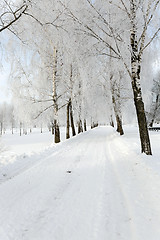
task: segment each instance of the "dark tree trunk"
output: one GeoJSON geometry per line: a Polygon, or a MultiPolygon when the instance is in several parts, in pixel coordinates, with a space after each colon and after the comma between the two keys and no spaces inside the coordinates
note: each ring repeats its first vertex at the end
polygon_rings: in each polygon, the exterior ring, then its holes
{"type": "Polygon", "coordinates": [[[12,121],[12,136],[14,133],[14,125],[12,121]]]}
{"type": "Polygon", "coordinates": [[[86,119],[84,119],[84,131],[87,131],[87,128],[86,119]]]}
{"type": "Polygon", "coordinates": [[[152,119],[149,125],[149,127],[153,127],[154,119],[152,119]]]}
{"type": "Polygon", "coordinates": [[[96,122],[92,122],[91,125],[91,129],[98,127],[98,122],[94,123],[96,122]]]}
{"type": "Polygon", "coordinates": [[[54,123],[52,123],[51,131],[52,129],[51,133],[52,131],[52,135],[54,135],[54,123]]]}
{"type": "Polygon", "coordinates": [[[78,122],[78,134],[82,132],[83,132],[82,121],[80,119],[78,122]]]}
{"type": "Polygon", "coordinates": [[[22,134],[22,123],[20,121],[20,137],[22,134]]]}
{"type": "Polygon", "coordinates": [[[70,116],[71,126],[72,132],[72,136],[75,136],[76,134],[74,123],[73,114],[72,106],[72,102],[70,98],[70,116]]]}
{"type": "Polygon", "coordinates": [[[70,120],[69,122],[70,118],[69,120],[70,105],[70,100],[67,105],[67,120],[66,133],[66,139],[69,139],[70,137],[70,120]]]}
{"type": "Polygon", "coordinates": [[[136,6],[135,1],[131,0],[130,3],[131,27],[132,26],[130,37],[131,51],[131,72],[132,86],[134,98],[134,102],[136,110],[137,118],[138,122],[139,130],[141,145],[141,151],[148,155],[152,155],[150,142],[148,130],[147,126],[147,122],[145,113],[144,104],[142,97],[142,93],[140,83],[141,62],[141,48],[138,53],[137,36],[137,25],[136,10],[136,6]]]}
{"type": "Polygon", "coordinates": [[[111,116],[110,120],[110,124],[114,129],[114,123],[112,115],[111,116]]]}
{"type": "Polygon", "coordinates": [[[141,142],[141,150],[142,154],[143,152],[147,154],[148,155],[152,155],[149,136],[147,125],[147,122],[145,113],[144,104],[141,96],[140,98],[139,95],[137,91],[137,89],[134,82],[132,82],[134,94],[134,101],[136,109],[138,123],[139,129],[140,138],[141,142]]]}
{"type": "Polygon", "coordinates": [[[117,128],[117,132],[121,133],[120,134],[120,135],[124,135],[124,131],[123,131],[121,118],[117,115],[116,114],[117,128]]]}
{"type": "Polygon", "coordinates": [[[55,135],[55,143],[59,143],[60,141],[60,133],[59,126],[56,120],[54,120],[55,133],[54,137],[55,135]]]}

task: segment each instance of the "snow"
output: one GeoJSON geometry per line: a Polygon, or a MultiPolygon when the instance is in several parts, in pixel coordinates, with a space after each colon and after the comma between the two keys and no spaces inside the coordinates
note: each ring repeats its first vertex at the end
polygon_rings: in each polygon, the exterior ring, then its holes
{"type": "MultiPolygon", "coordinates": [[[[132,126],[125,126],[125,135],[120,137],[111,127],[100,127],[89,131],[56,145],[50,143],[46,136],[36,133],[21,138],[21,143],[23,150],[28,138],[39,139],[36,152],[28,152],[29,148],[19,156],[19,152],[12,161],[6,160],[10,153],[5,152],[1,155],[6,156],[5,161],[1,161],[1,171],[5,176],[1,174],[0,195],[0,240],[91,240],[118,240],[116,239],[125,240],[160,240],[160,230],[159,226],[160,218],[160,152],[159,147],[160,133],[156,132],[150,132],[153,151],[153,156],[140,155],[140,151],[137,128],[132,126]],[[40,147],[39,142],[45,142],[46,137],[46,143],[44,150],[40,147]]],[[[15,136],[15,145],[20,146],[19,138],[15,136]]],[[[6,145],[10,138],[6,136],[6,145]]],[[[17,148],[10,144],[15,152],[17,148]]]]}
{"type": "MultiPolygon", "coordinates": [[[[46,147],[50,146],[53,142],[53,137],[51,133],[47,129],[43,129],[42,134],[40,128],[36,128],[32,130],[32,133],[28,133],[27,135],[23,134],[21,135],[23,136],[19,136],[19,132],[17,131],[12,135],[10,131],[6,131],[8,132],[4,135],[3,136],[3,144],[5,144],[7,149],[5,150],[8,150],[14,154],[14,153],[18,155],[23,154],[29,154],[33,153],[38,152],[45,149],[46,147]]],[[[62,129],[63,131],[64,133],[64,129],[62,129]]]]}
{"type": "MultiPolygon", "coordinates": [[[[37,162],[41,158],[53,152],[53,148],[57,147],[53,144],[53,136],[47,129],[43,129],[43,133],[42,134],[40,129],[33,129],[32,133],[30,133],[26,135],[19,136],[19,132],[16,132],[12,135],[8,130],[5,135],[2,136],[1,145],[2,152],[0,156],[0,183],[9,179],[20,173],[21,171],[26,169],[37,163],[37,162]]],[[[65,129],[61,127],[61,139],[64,140],[65,136],[65,129]]]]}

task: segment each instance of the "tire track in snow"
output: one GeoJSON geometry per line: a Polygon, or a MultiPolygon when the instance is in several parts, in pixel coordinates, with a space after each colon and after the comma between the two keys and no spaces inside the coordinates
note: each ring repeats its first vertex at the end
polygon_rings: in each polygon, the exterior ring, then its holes
{"type": "MultiPolygon", "coordinates": [[[[35,234],[37,231],[41,231],[41,235],[45,237],[45,232],[41,230],[44,228],[48,229],[47,225],[46,227],[47,222],[52,222],[53,226],[57,224],[57,220],[62,213],[65,212],[64,205],[64,203],[66,196],[69,192],[69,198],[73,194],[72,189],[73,178],[75,177],[75,173],[77,168],[80,163],[80,156],[84,154],[84,153],[88,147],[87,145],[87,141],[84,140],[83,145],[83,149],[80,143],[72,144],[72,145],[67,151],[63,151],[57,156],[57,160],[54,160],[55,168],[57,172],[57,166],[56,166],[59,162],[59,161],[63,160],[64,156],[67,157],[66,162],[68,162],[63,168],[61,165],[59,170],[63,172],[57,184],[57,187],[55,191],[47,201],[44,205],[44,208],[39,211],[36,212],[32,218],[32,222],[30,222],[29,226],[22,227],[24,228],[22,229],[28,229],[22,233],[22,239],[27,239],[27,240],[30,235],[30,233],[34,240],[37,239],[35,234]],[[75,146],[77,150],[76,158],[72,162],[73,158],[71,161],[69,160],[72,155],[72,151],[75,146]],[[71,174],[67,174],[67,170],[71,170],[71,174]],[[53,206],[53,209],[51,208],[49,207],[52,206],[53,206]],[[47,208],[46,207],[46,206],[50,206],[47,208]]],[[[52,156],[51,154],[49,161],[49,164],[53,164],[52,159],[51,161],[52,156]]],[[[58,229],[59,234],[60,234],[64,231],[62,229],[60,232],[61,225],[58,229]]],[[[56,233],[54,234],[55,238],[59,240],[58,235],[56,238],[56,233]]],[[[53,174],[54,176],[54,172],[53,170],[53,174]]]]}
{"type": "MultiPolygon", "coordinates": [[[[68,140],[52,146],[39,153],[34,153],[30,156],[26,155],[14,156],[11,157],[16,159],[11,164],[3,165],[0,166],[1,173],[0,180],[0,184],[1,184],[12,179],[13,178],[21,174],[26,171],[39,165],[44,161],[45,161],[52,156],[53,157],[61,152],[63,146],[63,152],[66,152],[70,150],[70,142],[73,143],[72,147],[75,145],[79,145],[78,140],[80,140],[82,138],[82,134],[68,140]],[[16,158],[17,156],[17,160],[16,158]],[[25,158],[25,162],[24,160],[25,158]],[[13,164],[13,168],[12,166],[13,164]]],[[[89,132],[90,131],[83,133],[83,135],[86,134],[86,136],[89,132]]]]}
{"type": "Polygon", "coordinates": [[[57,200],[56,199],[56,204],[49,202],[48,203],[49,206],[53,204],[54,209],[49,209],[43,213],[43,217],[39,223],[38,221],[37,225],[33,224],[31,231],[27,232],[23,238],[27,240],[30,235],[27,234],[33,234],[34,239],[36,239],[35,232],[40,231],[40,235],[42,235],[49,231],[48,225],[47,227],[45,222],[52,222],[53,226],[57,226],[53,229],[51,234],[53,238],[57,240],[66,239],[72,238],[78,240],[86,240],[90,239],[101,240],[106,239],[104,232],[105,227],[102,215],[103,209],[103,191],[105,170],[104,167],[105,160],[104,157],[104,142],[105,136],[103,133],[103,137],[94,136],[94,132],[90,133],[90,137],[85,140],[84,141],[82,146],[77,146],[76,156],[79,156],[78,164],[72,166],[72,174],[68,176],[70,178],[70,182],[69,186],[65,187],[65,191],[62,191],[57,200]],[[40,229],[40,225],[44,226],[44,230],[40,229]],[[79,235],[77,235],[77,228],[78,230],[79,235]]]}
{"type": "Polygon", "coordinates": [[[110,235],[111,239],[115,239],[116,240],[116,236],[117,235],[117,238],[125,240],[130,239],[137,240],[136,227],[133,222],[133,217],[134,215],[131,203],[130,202],[127,194],[125,191],[124,186],[124,182],[121,181],[121,176],[120,169],[121,168],[117,169],[118,157],[121,153],[121,149],[120,148],[117,152],[117,147],[115,143],[114,142],[115,139],[117,139],[117,134],[114,134],[108,137],[106,152],[105,153],[107,158],[109,179],[108,180],[110,183],[110,190],[113,194],[114,195],[109,194],[109,198],[111,196],[110,202],[109,203],[109,207],[111,207],[111,215],[113,218],[113,222],[111,222],[110,227],[112,230],[110,228],[110,235]],[[117,200],[115,201],[117,202],[113,202],[113,199],[117,200]],[[114,237],[114,233],[116,234],[115,236],[114,237]]]}
{"type": "MultiPolygon", "coordinates": [[[[74,165],[78,164],[77,157],[74,161],[67,159],[65,162],[64,166],[62,166],[62,162],[64,158],[68,153],[72,156],[72,151],[75,146],[79,149],[80,143],[78,143],[78,139],[74,139],[73,144],[69,145],[66,141],[63,145],[67,145],[62,149],[60,145],[59,150],[41,160],[37,164],[22,172],[9,181],[6,181],[3,185],[2,183],[4,189],[11,184],[17,193],[15,199],[15,195],[11,198],[9,202],[12,202],[7,206],[8,210],[8,213],[12,215],[12,209],[20,200],[20,204],[19,208],[22,210],[22,216],[24,213],[24,217],[20,222],[20,226],[19,224],[20,229],[16,229],[14,225],[14,221],[10,220],[8,215],[9,224],[7,228],[7,222],[4,227],[9,229],[6,231],[10,234],[10,239],[12,239],[12,235],[18,235],[20,236],[16,239],[20,239],[29,233],[29,227],[40,222],[45,218],[45,214],[50,211],[50,208],[45,209],[47,205],[52,202],[53,203],[58,202],[58,198],[62,198],[65,192],[69,186],[70,179],[66,172],[68,169],[72,169],[74,165]],[[45,190],[46,187],[43,179],[39,179],[39,185],[33,187],[36,180],[36,177],[38,181],[39,176],[47,177],[47,173],[51,177],[50,180],[52,180],[52,175],[57,174],[56,172],[60,170],[59,175],[60,175],[57,179],[57,189],[55,185],[53,195],[51,201],[45,202],[39,207],[44,209],[40,209],[35,205],[38,205],[39,200],[34,194],[34,188],[41,188],[45,190]],[[29,191],[32,191],[32,187],[33,189],[33,198],[37,199],[37,203],[33,201],[33,206],[30,206],[30,211],[26,213],[25,209],[23,207],[25,201],[27,205],[26,199],[29,191]],[[25,179],[23,190],[21,188],[18,190],[18,186],[21,182],[20,178],[25,179]],[[42,218],[42,212],[44,216],[42,218]],[[21,205],[22,205],[22,209],[21,209],[21,205]]],[[[1,216],[8,214],[5,208],[6,213],[1,214],[0,222],[4,225],[5,221],[1,216]]],[[[32,200],[28,198],[28,202],[32,202],[32,200]]],[[[84,140],[85,149],[87,145],[84,140]]],[[[77,137],[82,138],[82,135],[77,137]]],[[[21,213],[20,218],[21,220],[21,213]]],[[[19,219],[16,220],[19,221],[19,219]]]]}

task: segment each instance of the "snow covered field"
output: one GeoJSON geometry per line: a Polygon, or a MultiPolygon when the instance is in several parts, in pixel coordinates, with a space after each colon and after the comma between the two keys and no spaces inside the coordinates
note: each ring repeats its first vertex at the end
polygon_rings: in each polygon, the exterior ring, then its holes
{"type": "Polygon", "coordinates": [[[52,136],[46,132],[44,134],[34,133],[30,135],[20,137],[17,135],[13,136],[9,135],[4,136],[1,141],[7,145],[8,151],[2,152],[0,160],[0,240],[108,240],[160,240],[160,234],[160,151],[159,147],[160,137],[160,133],[156,132],[150,132],[153,152],[153,156],[147,156],[140,153],[140,146],[136,127],[125,126],[125,135],[121,137],[110,127],[100,127],[89,131],[71,139],[56,145],[52,144],[52,136]]]}

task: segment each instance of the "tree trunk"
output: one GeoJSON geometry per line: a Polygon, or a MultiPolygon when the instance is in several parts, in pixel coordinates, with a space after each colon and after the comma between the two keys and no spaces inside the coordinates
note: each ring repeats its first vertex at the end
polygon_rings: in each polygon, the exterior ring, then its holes
{"type": "Polygon", "coordinates": [[[84,119],[84,131],[87,131],[87,128],[86,119],[84,119]]]}
{"type": "Polygon", "coordinates": [[[142,154],[143,152],[148,155],[152,155],[150,142],[148,130],[147,126],[147,122],[145,112],[144,105],[142,97],[142,93],[140,83],[141,60],[141,54],[139,53],[138,55],[137,35],[137,30],[136,23],[137,25],[136,12],[136,4],[135,0],[131,0],[130,4],[131,19],[131,23],[132,27],[130,36],[131,48],[131,68],[132,86],[134,98],[134,102],[136,110],[137,118],[138,122],[139,130],[141,145],[141,150],[142,154]]]}
{"type": "Polygon", "coordinates": [[[69,116],[70,104],[70,100],[67,105],[67,120],[66,133],[66,139],[69,139],[70,137],[70,123],[69,119],[70,121],[69,116]]]}
{"type": "Polygon", "coordinates": [[[119,115],[116,115],[117,127],[117,132],[121,133],[120,134],[120,135],[124,135],[124,130],[123,132],[121,117],[120,119],[119,115]]]}
{"type": "Polygon", "coordinates": [[[115,100],[114,93],[112,89],[112,98],[113,108],[115,113],[117,126],[117,130],[115,130],[119,133],[121,134],[119,135],[124,135],[124,133],[122,125],[122,119],[120,113],[120,109],[119,109],[115,100]]]}
{"type": "Polygon", "coordinates": [[[12,121],[12,136],[14,133],[14,125],[12,121]]]}
{"type": "Polygon", "coordinates": [[[74,123],[73,114],[72,106],[72,102],[70,98],[70,116],[71,126],[72,132],[72,136],[75,136],[76,134],[74,123]]]}
{"type": "Polygon", "coordinates": [[[91,129],[98,127],[98,122],[94,123],[96,122],[92,122],[91,125],[91,129]]]}
{"type": "Polygon", "coordinates": [[[53,95],[54,111],[54,134],[55,132],[54,137],[54,141],[55,143],[59,143],[60,141],[60,132],[58,120],[58,107],[57,90],[57,83],[56,85],[57,79],[57,73],[58,57],[58,51],[54,46],[54,54],[53,52],[54,57],[54,61],[53,78],[53,95]]]}
{"type": "Polygon", "coordinates": [[[112,115],[111,114],[110,120],[110,124],[114,129],[114,123],[112,115]]]}
{"type": "Polygon", "coordinates": [[[54,123],[52,123],[51,131],[52,129],[51,133],[52,131],[52,135],[54,135],[54,123]]]}
{"type": "Polygon", "coordinates": [[[82,121],[80,119],[78,122],[78,134],[82,132],[83,132],[82,121]]]}
{"type": "Polygon", "coordinates": [[[143,152],[147,154],[148,155],[152,155],[150,143],[149,135],[148,131],[146,118],[145,114],[144,105],[142,98],[138,97],[137,99],[138,94],[137,93],[137,89],[134,89],[134,101],[136,108],[137,117],[138,121],[139,131],[141,143],[141,150],[142,154],[143,152]]]}
{"type": "Polygon", "coordinates": [[[22,134],[22,123],[20,121],[20,137],[22,134]]]}
{"type": "Polygon", "coordinates": [[[3,130],[3,123],[1,122],[0,126],[1,124],[1,129],[0,132],[2,136],[3,130]]]}
{"type": "MultiPolygon", "coordinates": [[[[111,93],[113,108],[116,119],[117,127],[117,132],[121,133],[119,134],[121,135],[125,134],[124,133],[122,125],[121,108],[121,104],[120,100],[121,102],[120,95],[120,86],[118,83],[117,85],[115,80],[114,82],[112,70],[110,73],[110,79],[111,93]]],[[[112,126],[114,126],[114,122],[113,121],[112,114],[111,117],[111,122],[112,126]]],[[[110,59],[110,69],[112,69],[112,65],[111,56],[110,59]]],[[[111,53],[111,48],[110,50],[110,55],[111,53]]],[[[121,76],[120,74],[120,78],[121,80],[121,76]]]]}
{"type": "Polygon", "coordinates": [[[27,129],[25,128],[23,128],[23,134],[26,135],[27,135],[27,129]]]}
{"type": "Polygon", "coordinates": [[[59,126],[56,119],[55,121],[54,119],[54,124],[55,130],[54,128],[55,132],[55,135],[54,133],[55,139],[54,137],[55,143],[59,143],[60,141],[60,133],[59,126]]]}
{"type": "Polygon", "coordinates": [[[153,127],[154,119],[152,119],[149,125],[149,127],[153,127]]]}

